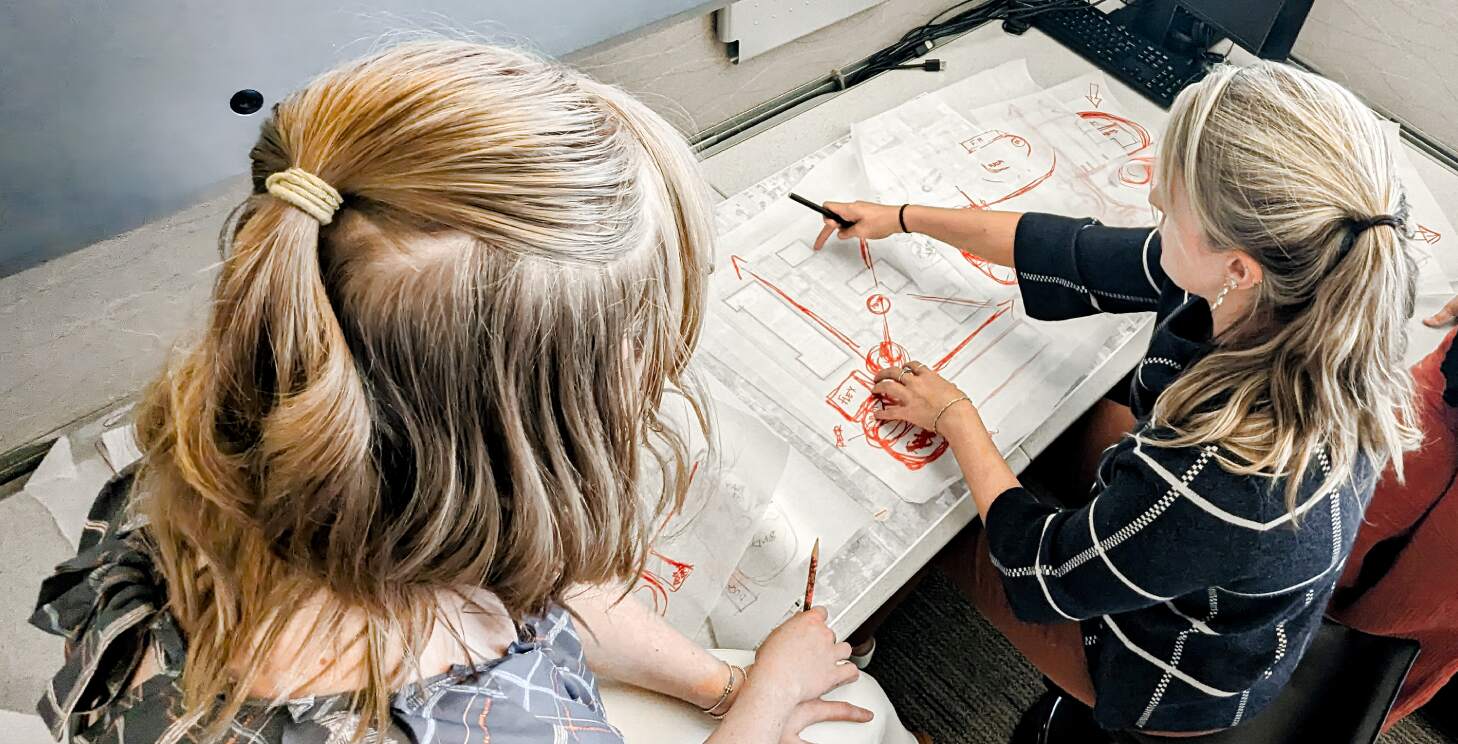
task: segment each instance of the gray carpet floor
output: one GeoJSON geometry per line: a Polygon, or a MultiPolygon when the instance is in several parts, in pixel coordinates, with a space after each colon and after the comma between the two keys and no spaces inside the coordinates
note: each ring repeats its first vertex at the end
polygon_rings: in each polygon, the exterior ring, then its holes
{"type": "MultiPolygon", "coordinates": [[[[943,574],[933,569],[888,619],[877,634],[877,649],[868,670],[882,684],[905,724],[913,731],[925,731],[939,744],[1005,744],[1021,714],[1043,691],[1041,677],[996,630],[989,626],[943,574]]],[[[1380,744],[1450,744],[1458,740],[1444,736],[1422,713],[1404,720],[1378,740],[1380,744]]]]}

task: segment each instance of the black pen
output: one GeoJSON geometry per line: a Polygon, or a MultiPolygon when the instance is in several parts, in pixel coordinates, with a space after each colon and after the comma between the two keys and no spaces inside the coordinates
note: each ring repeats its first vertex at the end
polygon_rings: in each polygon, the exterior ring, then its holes
{"type": "Polygon", "coordinates": [[[841,228],[849,228],[855,224],[823,206],[792,192],[790,192],[789,198],[806,207],[839,224],[841,228]]]}

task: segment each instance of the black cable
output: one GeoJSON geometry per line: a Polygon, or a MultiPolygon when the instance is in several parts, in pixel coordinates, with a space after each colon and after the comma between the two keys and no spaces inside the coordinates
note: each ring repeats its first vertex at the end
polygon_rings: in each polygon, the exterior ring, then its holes
{"type": "Polygon", "coordinates": [[[941,39],[963,33],[984,23],[997,20],[1025,21],[1042,13],[1077,9],[1099,5],[1105,0],[983,0],[979,5],[957,11],[977,0],[963,0],[938,13],[922,25],[908,31],[900,40],[868,57],[864,67],[845,77],[845,87],[853,86],[887,70],[906,69],[903,65],[931,51],[941,39]]]}
{"type": "Polygon", "coordinates": [[[892,70],[920,70],[937,72],[946,70],[946,66],[944,60],[933,58],[919,62],[896,65],[890,68],[892,70]]]}
{"type": "Polygon", "coordinates": [[[1230,39],[1226,50],[1220,57],[1219,61],[1223,63],[1227,61],[1234,48],[1236,45],[1234,40],[1230,39]]]}
{"type": "Polygon", "coordinates": [[[935,25],[941,17],[959,8],[978,1],[979,0],[963,0],[937,14],[927,21],[921,28],[926,28],[935,25]]]}

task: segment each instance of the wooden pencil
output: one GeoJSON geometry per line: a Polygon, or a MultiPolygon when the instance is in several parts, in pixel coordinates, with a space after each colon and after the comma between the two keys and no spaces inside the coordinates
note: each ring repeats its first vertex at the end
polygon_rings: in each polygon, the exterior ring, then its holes
{"type": "Polygon", "coordinates": [[[812,608],[814,589],[818,565],[818,556],[820,540],[817,538],[813,546],[810,557],[804,601],[802,608],[805,612],[812,608]]]}

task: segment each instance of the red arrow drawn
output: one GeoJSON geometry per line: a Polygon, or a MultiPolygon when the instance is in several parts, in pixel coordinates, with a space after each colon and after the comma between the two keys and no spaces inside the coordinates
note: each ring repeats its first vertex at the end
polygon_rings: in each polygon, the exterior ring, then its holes
{"type": "Polygon", "coordinates": [[[940,372],[944,368],[985,329],[1012,309],[1014,303],[1011,299],[996,303],[992,303],[954,298],[919,295],[911,295],[916,298],[928,301],[998,308],[985,321],[974,329],[954,348],[932,366],[932,370],[940,372]]]}
{"type": "Polygon", "coordinates": [[[741,262],[745,262],[746,260],[734,254],[731,258],[731,265],[735,272],[737,280],[743,278],[740,270],[741,262]]]}
{"type": "Polygon", "coordinates": [[[836,328],[827,321],[811,310],[798,302],[788,294],[772,283],[746,268],[741,271],[742,265],[748,261],[738,256],[731,256],[731,262],[736,274],[736,278],[742,279],[744,272],[748,274],[751,278],[775,294],[783,301],[821,327],[828,333],[855,353],[861,353],[859,345],[847,335],[836,328]]]}
{"type": "Polygon", "coordinates": [[[1441,239],[1441,234],[1430,228],[1419,224],[1417,230],[1415,237],[1431,245],[1438,243],[1441,239]]]}
{"type": "Polygon", "coordinates": [[[1100,85],[1096,82],[1091,82],[1089,85],[1089,94],[1084,97],[1096,108],[1099,106],[1102,100],[1100,92],[1100,85]]]}

